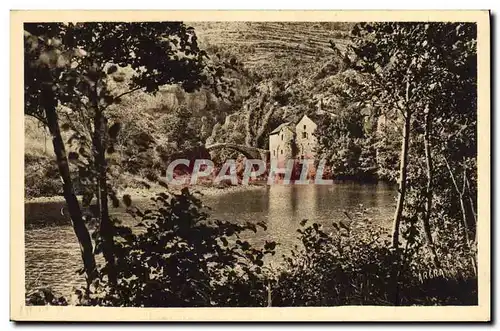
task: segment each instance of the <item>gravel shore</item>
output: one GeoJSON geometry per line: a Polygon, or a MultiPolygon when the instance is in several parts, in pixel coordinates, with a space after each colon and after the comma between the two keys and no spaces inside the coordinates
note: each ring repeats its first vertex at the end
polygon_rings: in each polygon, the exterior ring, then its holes
{"type": "MultiPolygon", "coordinates": [[[[250,185],[221,186],[219,187],[214,186],[198,185],[190,186],[188,187],[191,192],[198,192],[205,196],[213,196],[235,192],[254,190],[264,190],[267,186],[263,182],[250,185]]],[[[121,197],[126,194],[130,195],[133,198],[148,198],[165,191],[166,189],[158,185],[150,188],[151,189],[139,188],[128,188],[118,191],[118,197],[121,197]]],[[[58,202],[64,202],[64,196],[51,196],[49,197],[34,197],[25,199],[25,203],[35,203],[58,202]]],[[[170,191],[177,193],[183,188],[181,187],[170,187],[170,191]]],[[[82,195],[77,197],[81,201],[82,195]]]]}

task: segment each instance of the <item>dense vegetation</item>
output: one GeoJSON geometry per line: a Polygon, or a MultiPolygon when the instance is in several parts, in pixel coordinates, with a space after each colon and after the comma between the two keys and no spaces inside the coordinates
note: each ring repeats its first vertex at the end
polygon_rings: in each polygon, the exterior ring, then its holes
{"type": "MultiPolygon", "coordinates": [[[[399,155],[396,145],[388,149],[387,141],[394,142],[389,133],[377,134],[384,125],[380,123],[380,117],[356,110],[352,103],[342,97],[346,77],[352,75],[344,65],[342,51],[347,49],[350,24],[294,24],[290,26],[279,23],[272,29],[259,23],[243,23],[221,29],[208,23],[196,23],[204,33],[200,39],[212,61],[226,64],[223,79],[231,87],[227,92],[231,98],[220,99],[207,86],[187,94],[181,87],[173,85],[159,87],[159,91],[153,95],[140,90],[120,98],[120,103],[111,105],[107,110],[110,118],[121,125],[114,147],[118,153],[113,156],[120,168],[121,179],[116,178],[116,185],[144,187],[143,182],[145,177],[157,178],[164,172],[168,162],[180,156],[191,158],[202,155],[212,158],[218,164],[229,157],[236,158],[239,154],[231,150],[221,150],[212,152],[210,157],[203,149],[204,145],[219,142],[230,142],[268,149],[268,133],[283,122],[299,120],[304,114],[312,115],[320,126],[318,133],[320,139],[319,154],[329,162],[333,176],[339,179],[387,180],[394,181],[399,155]],[[254,33],[263,29],[267,32],[267,42],[263,40],[254,33]],[[284,38],[279,31],[293,34],[293,38],[284,38]],[[300,48],[295,47],[305,39],[310,40],[300,48]],[[249,43],[254,46],[254,51],[246,52],[249,43]],[[233,36],[233,29],[238,29],[238,36],[233,36]],[[140,107],[141,112],[129,112],[140,107]]],[[[134,72],[127,67],[119,67],[106,79],[109,88],[118,92],[126,91],[134,72]]],[[[29,182],[26,191],[27,196],[45,196],[61,194],[61,187],[37,188],[42,178],[29,182]]],[[[56,170],[54,165],[47,165],[47,172],[56,170]]],[[[32,148],[28,140],[27,151],[32,148]]],[[[40,134],[33,139],[42,138],[40,134]]]]}
{"type": "MultiPolygon", "coordinates": [[[[238,44],[199,44],[194,29],[180,23],[88,23],[84,24],[32,24],[25,26],[26,112],[48,128],[52,137],[56,164],[45,155],[26,153],[26,168],[45,164],[47,168],[38,172],[49,188],[28,188],[33,195],[56,191],[46,179],[61,175],[63,191],[81,249],[87,284],[79,293],[79,304],[125,306],[267,306],[372,304],[381,305],[477,304],[476,225],[477,221],[476,52],[476,26],[469,23],[426,23],[323,24],[306,29],[331,38],[322,43],[311,42],[286,59],[290,45],[270,39],[260,48],[273,50],[273,70],[256,60],[263,54],[238,52],[238,44]],[[332,219],[336,232],[329,234],[312,220],[304,221],[299,231],[302,247],[297,247],[278,270],[269,270],[264,261],[279,243],[269,242],[263,247],[255,247],[238,236],[245,231],[266,231],[266,224],[235,225],[227,222],[211,220],[199,199],[186,189],[177,194],[165,185],[165,192],[153,198],[151,209],[137,210],[130,196],[117,197],[117,189],[133,175],[141,181],[156,182],[168,161],[180,156],[192,158],[207,154],[203,147],[208,142],[230,142],[266,148],[268,132],[285,120],[296,120],[306,112],[318,121],[319,155],[327,160],[332,174],[338,178],[395,181],[399,186],[392,234],[376,232],[362,216],[351,218],[349,224],[332,219]],[[108,206],[124,203],[138,220],[137,228],[127,228],[109,216],[108,206]],[[90,235],[76,193],[82,193],[84,206],[97,200],[97,229],[90,235]],[[95,256],[103,254],[105,265],[96,265],[95,256]]],[[[29,304],[66,304],[65,300],[43,290],[27,298],[29,304]]],[[[234,154],[222,150],[213,158],[220,161],[234,154]]],[[[26,183],[39,184],[35,177],[26,183]]]]}

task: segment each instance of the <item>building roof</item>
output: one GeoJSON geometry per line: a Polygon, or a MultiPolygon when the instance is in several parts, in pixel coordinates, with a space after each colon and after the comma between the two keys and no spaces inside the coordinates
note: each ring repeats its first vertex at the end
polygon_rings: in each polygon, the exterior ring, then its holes
{"type": "Polygon", "coordinates": [[[269,133],[269,135],[277,134],[278,133],[285,127],[287,127],[293,131],[295,130],[295,125],[296,125],[305,117],[309,118],[311,121],[315,122],[319,119],[320,115],[316,116],[312,115],[308,116],[307,114],[304,114],[299,120],[295,121],[291,121],[283,123],[269,133]]]}
{"type": "Polygon", "coordinates": [[[276,128],[272,131],[271,131],[269,135],[275,134],[280,132],[284,127],[289,127],[293,125],[293,123],[291,122],[286,122],[284,123],[283,123],[276,128]]]}
{"type": "Polygon", "coordinates": [[[297,124],[305,118],[307,118],[312,121],[312,119],[306,114],[305,114],[301,117],[300,118],[296,123],[297,124]]]}
{"type": "Polygon", "coordinates": [[[311,113],[307,115],[302,116],[301,119],[301,120],[305,117],[309,118],[310,120],[316,124],[320,123],[322,119],[327,117],[336,116],[335,114],[329,113],[322,111],[321,112],[311,113]]]}

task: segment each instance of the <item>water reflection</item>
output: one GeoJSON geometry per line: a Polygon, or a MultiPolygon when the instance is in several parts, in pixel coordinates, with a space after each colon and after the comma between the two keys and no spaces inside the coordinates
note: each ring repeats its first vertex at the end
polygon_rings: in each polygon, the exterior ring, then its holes
{"type": "Polygon", "coordinates": [[[269,199],[267,240],[273,240],[281,243],[279,253],[285,253],[297,243],[298,230],[300,221],[304,219],[313,219],[317,218],[317,197],[318,189],[313,185],[300,186],[296,185],[290,186],[276,185],[268,188],[268,201],[269,199]]]}

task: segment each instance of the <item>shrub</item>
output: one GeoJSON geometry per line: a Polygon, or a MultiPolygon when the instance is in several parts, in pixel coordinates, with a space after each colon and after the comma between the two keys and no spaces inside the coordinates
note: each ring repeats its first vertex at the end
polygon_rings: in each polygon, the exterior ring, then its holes
{"type": "Polygon", "coordinates": [[[26,294],[26,305],[42,306],[43,305],[64,306],[69,305],[65,298],[56,294],[49,288],[40,288],[26,294]]]}
{"type": "MultiPolygon", "coordinates": [[[[416,218],[405,218],[403,233],[404,248],[391,248],[387,231],[372,224],[371,219],[364,217],[347,223],[333,222],[331,234],[320,225],[303,220],[298,230],[301,245],[292,250],[290,255],[284,255],[284,264],[274,271],[264,266],[265,255],[274,254],[276,242],[266,242],[261,250],[240,238],[240,234],[250,230],[256,232],[258,226],[267,229],[263,224],[251,224],[239,225],[218,220],[210,220],[201,201],[185,188],[180,194],[162,193],[152,199],[152,208],[144,211],[131,207],[129,198],[123,198],[129,206],[129,212],[139,220],[135,231],[128,227],[116,225],[115,251],[118,284],[110,284],[105,276],[107,265],[101,268],[98,277],[89,288],[77,291],[80,305],[153,307],[189,307],[212,306],[224,307],[381,305],[477,305],[477,277],[470,270],[467,257],[454,252],[448,257],[439,249],[442,267],[435,267],[420,239],[416,218]]],[[[27,298],[27,305],[66,304],[65,300],[44,289],[31,293],[27,298]]],[[[95,234],[97,254],[102,251],[102,240],[95,234]]]]}
{"type": "Polygon", "coordinates": [[[28,197],[51,196],[57,195],[62,192],[62,187],[56,163],[50,156],[44,154],[38,155],[29,153],[25,153],[25,196],[28,197]]]}
{"type": "Polygon", "coordinates": [[[315,223],[299,230],[302,248],[293,250],[291,257],[286,257],[284,265],[273,281],[272,298],[272,306],[328,306],[351,305],[468,305],[477,304],[477,280],[473,275],[465,274],[458,276],[442,269],[435,269],[428,261],[425,251],[418,242],[411,240],[417,235],[415,226],[409,222],[405,234],[405,248],[392,249],[384,231],[374,228],[368,223],[355,228],[340,222],[333,224],[337,231],[327,235],[321,226],[315,223]]]}
{"type": "MultiPolygon", "coordinates": [[[[95,280],[91,287],[91,294],[86,298],[83,291],[79,292],[81,304],[99,305],[153,307],[228,306],[262,306],[267,304],[263,260],[266,254],[274,254],[275,243],[267,243],[263,249],[257,249],[240,238],[240,234],[249,230],[257,232],[256,224],[239,225],[218,220],[209,220],[201,201],[185,188],[180,194],[162,193],[153,198],[151,208],[143,211],[129,206],[129,212],[140,221],[136,226],[141,229],[139,233],[134,233],[131,228],[117,225],[115,244],[116,270],[118,274],[118,284],[110,284],[104,276],[107,266],[101,269],[100,278],[95,280]]],[[[96,236],[96,251],[100,252],[102,248],[102,241],[96,236]]],[[[264,228],[264,224],[257,224],[264,228]]]]}

